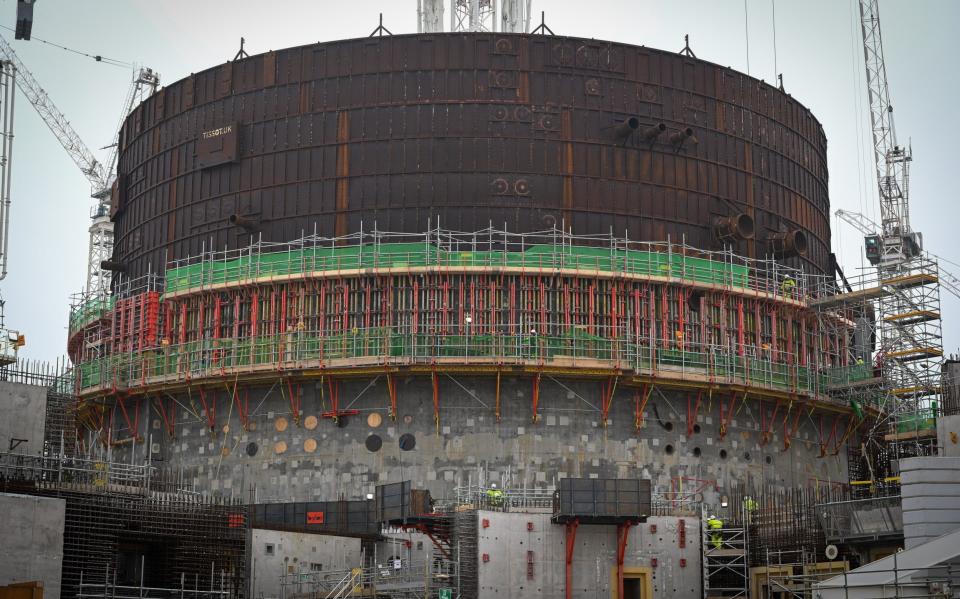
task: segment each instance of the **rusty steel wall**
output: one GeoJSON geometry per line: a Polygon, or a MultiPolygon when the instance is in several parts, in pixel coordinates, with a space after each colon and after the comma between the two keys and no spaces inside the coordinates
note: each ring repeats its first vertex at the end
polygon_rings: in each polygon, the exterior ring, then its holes
{"type": "Polygon", "coordinates": [[[316,231],[325,237],[372,229],[421,232],[431,224],[467,232],[493,226],[520,232],[565,225],[576,234],[607,233],[650,241],[670,239],[710,250],[723,247],[712,227],[716,219],[744,213],[753,218],[755,238],[730,241],[735,252],[757,258],[771,253],[771,237],[790,230],[807,235],[806,255],[783,258],[787,263],[816,272],[828,271],[830,242],[826,142],[822,128],[809,110],[783,92],[736,71],[669,52],[609,42],[537,35],[473,33],[409,35],[329,42],[271,52],[207,69],[162,89],[132,112],[122,129],[118,184],[113,197],[116,243],[114,257],[131,277],[163,269],[167,260],[250,244],[251,236],[282,242],[316,231]],[[644,133],[661,122],[667,128],[652,140],[644,133]]]}

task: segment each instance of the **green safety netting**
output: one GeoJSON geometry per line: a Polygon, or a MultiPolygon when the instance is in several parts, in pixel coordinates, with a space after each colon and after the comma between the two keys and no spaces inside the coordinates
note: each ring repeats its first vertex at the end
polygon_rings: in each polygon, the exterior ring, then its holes
{"type": "Polygon", "coordinates": [[[748,266],[686,256],[674,253],[568,246],[536,245],[522,251],[448,251],[424,243],[392,243],[378,245],[370,244],[341,247],[317,247],[258,254],[221,261],[210,261],[167,269],[165,277],[167,294],[203,285],[219,284],[234,281],[309,272],[371,268],[403,268],[423,266],[492,266],[578,269],[681,278],[702,282],[743,288],[748,286],[749,270],[748,266]]]}
{"type": "Polygon", "coordinates": [[[81,329],[85,325],[102,317],[114,307],[114,299],[111,295],[106,297],[96,297],[81,304],[71,311],[69,319],[70,332],[81,329]]]}

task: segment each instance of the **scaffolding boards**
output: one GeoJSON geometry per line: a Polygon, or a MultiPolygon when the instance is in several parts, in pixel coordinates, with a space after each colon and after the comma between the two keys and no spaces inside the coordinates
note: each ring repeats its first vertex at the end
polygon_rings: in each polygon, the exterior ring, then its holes
{"type": "Polygon", "coordinates": [[[701,527],[702,531],[703,576],[704,594],[705,599],[732,599],[749,597],[749,538],[748,529],[741,516],[741,523],[737,524],[722,523],[722,528],[712,528],[710,524],[713,518],[704,517],[701,527]]]}

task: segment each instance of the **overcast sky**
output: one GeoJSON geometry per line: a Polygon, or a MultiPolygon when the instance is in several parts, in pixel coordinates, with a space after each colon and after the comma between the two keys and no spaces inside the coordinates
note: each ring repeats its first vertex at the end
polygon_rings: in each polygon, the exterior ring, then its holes
{"type": "MultiPolygon", "coordinates": [[[[771,82],[782,71],[786,90],[811,109],[823,125],[828,139],[831,206],[878,215],[856,0],[746,0],[730,0],[533,0],[534,12],[545,11],[547,23],[556,34],[596,38],[680,51],[687,33],[697,57],[747,72],[749,38],[749,73],[771,82]]],[[[376,27],[379,12],[393,33],[416,32],[416,0],[36,0],[33,36],[80,50],[155,68],[166,84],[234,57],[242,35],[251,54],[319,41],[366,36],[376,27]]],[[[28,343],[22,354],[32,358],[52,359],[65,353],[68,297],[84,285],[90,207],[87,182],[21,94],[16,106],[9,275],[0,286],[6,302],[6,325],[26,332],[28,343]]],[[[960,92],[955,35],[960,26],[960,0],[880,0],[884,47],[898,134],[902,143],[912,139],[914,154],[911,185],[913,228],[923,232],[927,248],[960,264],[957,154],[949,154],[960,138],[956,104],[960,92]]],[[[110,66],[34,41],[14,41],[11,30],[0,30],[89,147],[97,151],[111,142],[131,76],[130,69],[110,66]]],[[[861,236],[832,216],[834,247],[849,274],[862,267],[861,236]]],[[[960,344],[960,302],[944,293],[945,350],[955,352],[960,344]]],[[[16,0],[0,0],[0,26],[13,27],[16,0]]],[[[960,266],[944,264],[959,275],[960,266]]]]}

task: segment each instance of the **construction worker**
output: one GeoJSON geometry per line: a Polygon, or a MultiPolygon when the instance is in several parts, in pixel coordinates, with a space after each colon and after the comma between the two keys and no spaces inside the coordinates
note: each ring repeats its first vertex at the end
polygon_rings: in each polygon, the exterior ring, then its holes
{"type": "Polygon", "coordinates": [[[782,282],[781,287],[781,291],[783,295],[788,296],[792,296],[797,283],[792,277],[786,276],[782,282]]]}
{"type": "Polygon", "coordinates": [[[491,506],[501,506],[503,501],[503,491],[496,488],[498,486],[494,483],[486,490],[488,505],[491,506]]]}
{"type": "Polygon", "coordinates": [[[723,544],[722,535],[723,521],[713,515],[708,518],[707,523],[708,528],[710,531],[710,541],[715,549],[721,549],[723,544]]]}
{"type": "Polygon", "coordinates": [[[757,508],[757,502],[750,496],[746,496],[743,501],[743,506],[748,522],[751,518],[754,511],[755,512],[757,508]]]}

